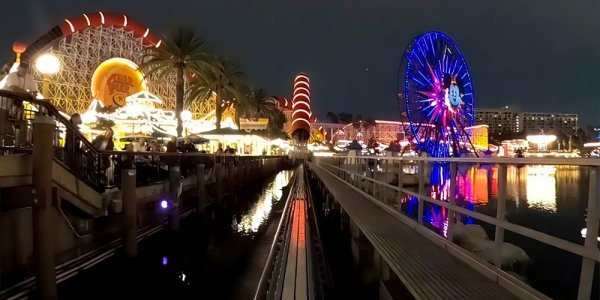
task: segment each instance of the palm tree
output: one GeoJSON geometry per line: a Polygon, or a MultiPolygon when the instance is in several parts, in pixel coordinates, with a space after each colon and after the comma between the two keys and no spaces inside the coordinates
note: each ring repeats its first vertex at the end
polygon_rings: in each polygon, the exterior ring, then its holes
{"type": "Polygon", "coordinates": [[[372,130],[377,126],[377,124],[375,120],[371,118],[369,118],[363,121],[362,125],[367,134],[373,134],[372,130]]]}
{"type": "Polygon", "coordinates": [[[176,94],[175,109],[177,121],[177,135],[181,137],[183,129],[181,114],[184,104],[184,89],[186,77],[189,81],[193,74],[203,78],[206,73],[212,71],[213,66],[210,62],[210,57],[206,54],[205,42],[196,34],[195,30],[183,27],[179,27],[170,37],[164,37],[162,46],[152,51],[145,53],[143,58],[144,62],[141,66],[148,76],[152,74],[157,74],[161,79],[175,72],[176,76],[176,94]]]}
{"type": "Polygon", "coordinates": [[[240,70],[239,65],[232,60],[219,56],[212,59],[213,69],[208,72],[203,72],[203,65],[193,66],[198,69],[196,73],[201,75],[198,79],[193,82],[190,87],[189,98],[204,100],[209,99],[213,93],[216,95],[215,100],[216,128],[221,129],[222,108],[228,103],[234,103],[241,107],[247,105],[248,98],[245,93],[242,81],[244,75],[240,70]]]}
{"type": "Polygon", "coordinates": [[[268,96],[267,92],[263,89],[259,89],[253,92],[252,93],[251,101],[253,105],[254,111],[252,114],[254,116],[261,116],[270,117],[274,112],[279,110],[277,104],[277,98],[273,96],[268,96]]]}
{"type": "Polygon", "coordinates": [[[253,93],[252,101],[254,106],[255,112],[255,116],[260,117],[258,116],[269,117],[268,129],[269,135],[273,137],[280,135],[283,131],[284,124],[286,123],[286,118],[282,111],[278,108],[277,101],[277,97],[273,96],[268,96],[267,92],[263,89],[260,89],[253,93]]]}
{"type": "Polygon", "coordinates": [[[283,138],[287,138],[286,134],[284,131],[284,126],[287,120],[284,114],[281,110],[277,109],[277,110],[273,111],[270,117],[267,130],[268,130],[268,133],[271,138],[276,138],[280,137],[283,138]]]}

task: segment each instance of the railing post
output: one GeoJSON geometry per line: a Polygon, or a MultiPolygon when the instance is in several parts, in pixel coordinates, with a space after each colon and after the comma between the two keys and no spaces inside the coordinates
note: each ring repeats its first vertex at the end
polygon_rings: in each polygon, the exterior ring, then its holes
{"type": "Polygon", "coordinates": [[[214,167],[215,172],[216,188],[216,192],[217,196],[216,201],[219,202],[222,200],[223,194],[223,171],[222,164],[220,163],[216,163],[214,167]]]}
{"type": "Polygon", "coordinates": [[[234,174],[234,169],[233,156],[231,160],[227,163],[227,181],[226,181],[228,186],[227,187],[228,190],[233,190],[234,188],[235,175],[234,174]]]}
{"type": "MultiPolygon", "coordinates": [[[[496,219],[504,221],[506,213],[505,212],[505,206],[507,190],[507,164],[500,164],[498,171],[498,191],[497,208],[496,219]]],[[[495,229],[495,236],[494,263],[496,267],[501,268],[502,261],[501,260],[501,251],[503,243],[504,237],[504,229],[497,225],[495,229]]]]}
{"type": "Polygon", "coordinates": [[[37,115],[34,122],[34,137],[32,181],[33,185],[33,236],[34,264],[37,285],[42,299],[57,299],[57,290],[55,273],[54,246],[55,233],[54,222],[53,206],[51,194],[52,180],[52,168],[53,154],[52,141],[54,126],[54,121],[52,117],[37,115]]]}
{"type": "Polygon", "coordinates": [[[196,183],[198,200],[197,207],[197,214],[202,215],[204,212],[204,207],[206,203],[207,197],[206,185],[205,174],[205,164],[196,164],[196,183]]]}
{"type": "Polygon", "coordinates": [[[381,201],[381,199],[378,199],[376,195],[377,184],[375,180],[376,164],[377,163],[375,159],[369,159],[370,160],[368,164],[367,163],[367,168],[369,168],[369,164],[371,160],[372,160],[373,164],[373,168],[371,172],[370,177],[373,181],[372,182],[372,196],[377,200],[381,201]]]}
{"type": "Polygon", "coordinates": [[[425,164],[426,162],[420,159],[419,164],[419,170],[418,168],[419,176],[419,186],[418,191],[419,195],[418,202],[418,217],[417,219],[419,224],[423,223],[424,201],[422,198],[425,194],[426,189],[425,188],[425,164]]]}
{"type": "Polygon", "coordinates": [[[123,210],[122,241],[123,247],[125,254],[129,257],[133,257],[137,256],[137,241],[136,237],[137,227],[137,208],[136,185],[136,170],[132,169],[123,169],[121,172],[121,190],[123,210]]]}
{"type": "MultiPolygon", "coordinates": [[[[6,137],[10,127],[9,120],[8,115],[9,117],[9,113],[8,109],[4,109],[0,108],[0,146],[6,146],[7,137],[6,137]]],[[[8,100],[3,100],[5,101],[9,100],[7,99],[8,100]]],[[[17,146],[19,145],[14,145],[17,146]]]]}
{"type": "Polygon", "coordinates": [[[180,169],[179,165],[171,165],[169,168],[169,193],[171,200],[173,204],[171,210],[170,217],[169,215],[170,226],[171,230],[175,232],[179,231],[179,191],[180,169]]]}
{"type": "MultiPolygon", "coordinates": [[[[359,177],[358,176],[360,172],[361,168],[362,159],[360,159],[356,157],[353,158],[354,162],[354,169],[355,171],[353,176],[351,176],[352,185],[356,186],[358,185],[357,182],[359,181],[359,177]]],[[[357,151],[355,150],[350,150],[353,151],[357,151]]]]}
{"type": "Polygon", "coordinates": [[[448,209],[448,221],[447,238],[449,241],[453,241],[453,234],[455,222],[456,214],[453,208],[457,204],[455,203],[456,187],[457,163],[453,161],[450,165],[450,174],[449,197],[449,202],[451,205],[452,209],[448,209]]]}
{"type": "MultiPolygon", "coordinates": [[[[599,225],[600,195],[600,167],[596,166],[597,167],[590,167],[589,178],[589,185],[588,198],[586,228],[585,247],[596,251],[598,243],[597,239],[598,235],[599,225]]],[[[596,262],[592,259],[583,257],[578,291],[578,300],[591,299],[591,295],[596,262]]]]}
{"type": "Polygon", "coordinates": [[[404,164],[403,160],[399,160],[398,179],[398,189],[399,187],[397,203],[399,213],[401,210],[402,204],[402,200],[404,196],[403,191],[403,179],[404,175],[403,170],[403,164],[404,164]]]}

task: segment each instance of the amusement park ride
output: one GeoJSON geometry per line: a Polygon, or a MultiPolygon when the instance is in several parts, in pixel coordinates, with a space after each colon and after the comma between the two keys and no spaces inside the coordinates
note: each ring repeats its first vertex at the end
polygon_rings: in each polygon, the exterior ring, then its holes
{"type": "MultiPolygon", "coordinates": [[[[173,134],[175,119],[172,112],[175,107],[175,76],[160,78],[156,75],[145,76],[138,66],[143,63],[144,53],[160,46],[161,40],[151,34],[149,29],[121,14],[95,12],[64,20],[29,46],[19,48],[19,54],[24,60],[35,61],[40,55],[54,55],[60,63],[60,70],[51,76],[45,76],[34,68],[34,80],[44,85],[44,98],[49,99],[62,112],[69,115],[76,113],[82,114],[84,121],[93,122],[99,118],[109,119],[123,126],[122,130],[134,133],[143,131],[173,134]],[[112,106],[112,112],[108,113],[100,108],[112,106]]],[[[409,44],[403,55],[399,71],[399,107],[408,120],[402,123],[404,134],[422,151],[433,157],[459,156],[474,149],[470,134],[474,119],[474,93],[468,66],[457,45],[449,36],[440,32],[428,32],[417,37],[409,44]]],[[[289,119],[285,129],[291,137],[303,144],[311,137],[311,123],[316,122],[310,107],[310,88],[308,75],[299,72],[294,81],[293,100],[279,99],[277,105],[289,119]]],[[[186,101],[185,113],[189,131],[202,132],[213,129],[215,101],[186,101]]],[[[237,128],[230,119],[226,127],[237,128]]]]}
{"type": "Polygon", "coordinates": [[[469,128],[473,126],[474,118],[474,92],[468,67],[466,62],[456,43],[446,34],[439,32],[428,32],[417,37],[410,43],[404,53],[399,71],[399,86],[404,86],[399,92],[399,105],[401,112],[405,112],[410,124],[404,131],[410,132],[421,150],[434,157],[441,157],[460,156],[465,152],[470,152],[467,148],[474,148],[470,138],[471,134],[469,128]]]}

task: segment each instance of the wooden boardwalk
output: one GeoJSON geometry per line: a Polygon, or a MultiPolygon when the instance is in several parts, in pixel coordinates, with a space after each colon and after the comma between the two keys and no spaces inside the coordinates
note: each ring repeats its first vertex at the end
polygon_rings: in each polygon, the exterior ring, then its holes
{"type": "Polygon", "coordinates": [[[313,163],[309,163],[310,168],[319,178],[365,236],[405,286],[416,299],[483,299],[487,300],[504,299],[514,299],[518,297],[458,259],[396,218],[375,205],[363,195],[333,175],[313,163]]]}

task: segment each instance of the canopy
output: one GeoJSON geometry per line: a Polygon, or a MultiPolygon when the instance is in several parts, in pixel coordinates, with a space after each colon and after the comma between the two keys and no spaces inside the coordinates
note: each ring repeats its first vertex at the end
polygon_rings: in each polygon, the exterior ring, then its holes
{"type": "Polygon", "coordinates": [[[200,133],[200,134],[205,135],[251,135],[250,133],[236,129],[228,128],[218,128],[220,129],[216,129],[200,133]]]}
{"type": "Polygon", "coordinates": [[[130,135],[122,137],[118,140],[123,141],[133,141],[139,139],[155,139],[154,137],[141,134],[132,134],[134,135],[130,135]]]}
{"type": "Polygon", "coordinates": [[[189,138],[192,143],[197,144],[208,143],[209,141],[209,139],[204,138],[194,134],[190,134],[192,135],[189,135],[184,138],[182,137],[178,138],[178,141],[184,140],[189,138]]]}

